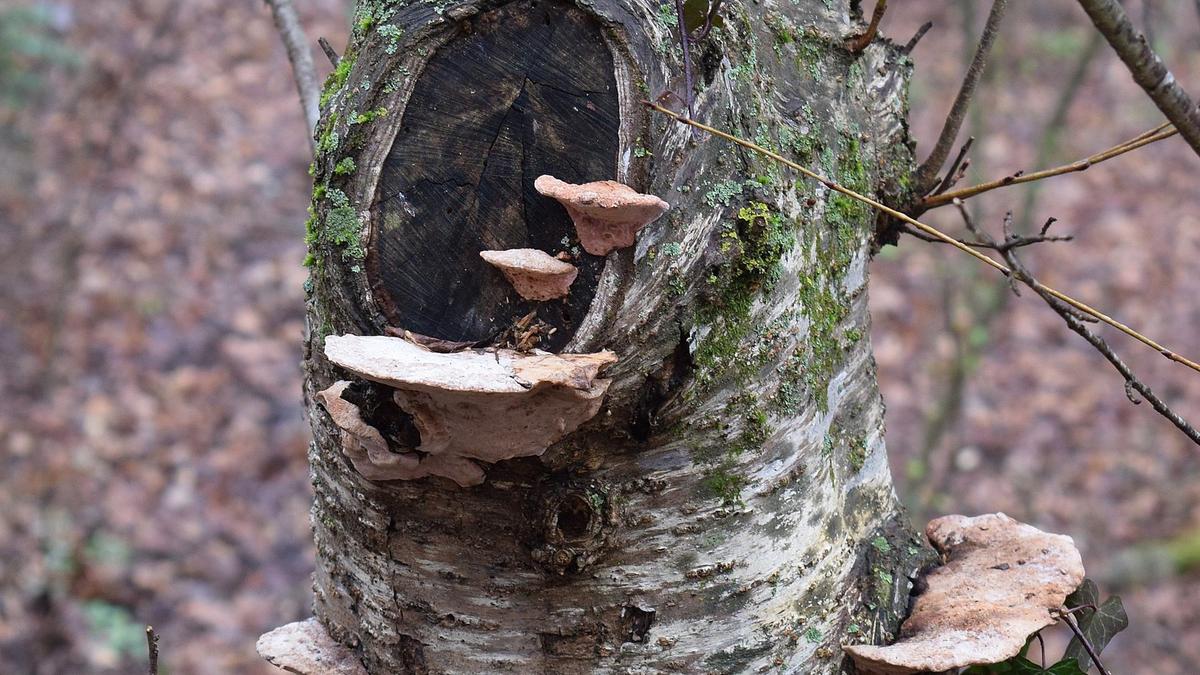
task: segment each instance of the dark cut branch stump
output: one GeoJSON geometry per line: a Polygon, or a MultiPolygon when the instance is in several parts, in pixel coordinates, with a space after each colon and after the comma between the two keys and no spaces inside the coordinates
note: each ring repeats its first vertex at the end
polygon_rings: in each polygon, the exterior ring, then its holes
{"type": "MultiPolygon", "coordinates": [[[[638,101],[678,87],[681,64],[673,29],[661,21],[659,3],[639,0],[433,4],[361,0],[349,45],[329,83],[317,137],[305,359],[317,551],[314,615],[334,641],[352,650],[369,673],[698,672],[835,672],[842,666],[842,641],[884,641],[896,630],[922,550],[895,500],[883,445],[882,404],[874,379],[865,292],[872,213],[747,153],[647,114],[638,101]],[[616,352],[619,359],[601,375],[611,381],[599,412],[539,455],[478,461],[483,482],[467,488],[439,476],[371,482],[358,473],[342,448],[340,430],[316,395],[340,381],[400,408],[362,418],[394,422],[379,435],[393,453],[420,443],[400,421],[421,419],[382,382],[368,383],[325,358],[325,337],[344,334],[425,336],[425,344],[536,347],[556,353],[616,352]],[[567,210],[533,188],[542,173],[574,183],[614,180],[669,202],[672,210],[640,231],[635,244],[598,258],[582,250],[567,210]],[[479,252],[524,248],[567,254],[580,272],[565,300],[525,301],[479,252]]],[[[856,56],[842,46],[852,30],[848,0],[767,8],[750,3],[726,6],[723,24],[696,45],[696,116],[743,136],[760,138],[868,194],[913,168],[904,124],[907,63],[896,46],[879,39],[856,56]]],[[[479,428],[472,442],[487,444],[489,429],[479,428]]]]}
{"type": "Polygon", "coordinates": [[[478,251],[533,248],[552,253],[579,248],[572,223],[562,208],[538,194],[533,182],[543,172],[579,182],[617,175],[619,109],[613,63],[598,23],[581,10],[563,5],[519,0],[475,19],[432,57],[414,83],[396,139],[382,169],[375,208],[381,226],[373,230],[367,269],[377,300],[393,322],[415,332],[445,339],[486,340],[532,310],[557,331],[544,344],[557,349],[569,340],[592,300],[604,259],[579,252],[579,277],[566,301],[543,305],[523,301],[498,274],[479,259],[478,251]]]}

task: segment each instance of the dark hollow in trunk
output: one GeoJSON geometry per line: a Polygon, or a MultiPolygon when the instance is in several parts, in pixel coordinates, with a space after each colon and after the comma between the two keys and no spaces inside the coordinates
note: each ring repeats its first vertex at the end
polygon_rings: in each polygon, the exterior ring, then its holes
{"type": "Polygon", "coordinates": [[[541,343],[552,350],[566,344],[590,305],[604,260],[583,252],[575,242],[572,222],[559,204],[535,192],[534,179],[545,173],[576,184],[616,176],[619,110],[612,58],[597,22],[578,8],[555,1],[518,0],[462,22],[459,34],[435,53],[416,80],[399,132],[383,167],[376,206],[381,224],[368,247],[368,269],[377,299],[395,324],[420,334],[451,340],[488,341],[530,311],[556,331],[541,343]],[[553,254],[566,250],[581,271],[566,300],[537,303],[522,300],[497,270],[480,260],[478,251],[533,247],[553,254]]]}

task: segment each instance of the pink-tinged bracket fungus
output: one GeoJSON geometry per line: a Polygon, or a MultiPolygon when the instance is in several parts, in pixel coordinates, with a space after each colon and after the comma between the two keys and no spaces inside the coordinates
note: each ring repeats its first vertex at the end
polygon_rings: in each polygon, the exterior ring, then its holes
{"type": "Polygon", "coordinates": [[[657,219],[669,208],[668,204],[657,196],[642,194],[623,184],[613,181],[599,181],[578,185],[565,182],[547,174],[536,178],[535,187],[539,193],[557,200],[565,207],[574,222],[583,248],[590,254],[604,256],[614,250],[633,245],[640,230],[657,219]]]}
{"type": "Polygon", "coordinates": [[[449,478],[463,485],[479,484],[483,479],[483,471],[474,463],[460,457],[432,455],[423,457],[415,452],[393,452],[380,431],[363,420],[359,407],[342,397],[352,382],[341,380],[316,395],[329,413],[335,425],[341,429],[341,442],[343,451],[360,474],[370,480],[413,480],[433,475],[449,478]]]}
{"type": "Polygon", "coordinates": [[[567,296],[571,285],[578,275],[578,268],[566,262],[559,260],[540,250],[525,248],[499,251],[484,250],[479,255],[488,263],[498,268],[506,277],[520,296],[528,300],[541,301],[551,300],[567,296]]]}
{"type": "Polygon", "coordinates": [[[315,617],[284,625],[261,636],[256,645],[257,652],[270,663],[285,671],[302,675],[366,675],[366,671],[353,650],[334,641],[315,617]]]}
{"type": "Polygon", "coordinates": [[[343,433],[343,448],[365,478],[375,480],[412,479],[430,475],[445,476],[464,486],[481,484],[485,475],[475,460],[491,463],[520,456],[536,456],[598,413],[611,380],[598,378],[600,369],[618,360],[612,352],[558,355],[538,352],[529,355],[507,350],[470,350],[451,353],[434,353],[395,336],[327,336],[324,353],[333,363],[362,378],[391,387],[396,405],[411,417],[420,435],[420,444],[406,453],[391,453],[376,429],[362,430],[357,408],[340,397],[346,386],[339,383],[321,393],[321,400],[343,433]],[[347,448],[361,446],[356,454],[347,448]],[[356,409],[347,413],[346,405],[356,409]]]}
{"type": "Polygon", "coordinates": [[[935,548],[941,552],[946,563],[926,575],[927,590],[916,598],[912,612],[901,628],[899,641],[889,646],[854,645],[845,648],[862,672],[886,675],[949,671],[973,665],[1000,663],[1018,654],[1031,635],[1056,621],[1054,613],[1083,580],[1084,570],[1079,552],[1070,537],[1046,533],[999,513],[972,517],[953,515],[935,519],[926,526],[926,535],[935,548]]]}

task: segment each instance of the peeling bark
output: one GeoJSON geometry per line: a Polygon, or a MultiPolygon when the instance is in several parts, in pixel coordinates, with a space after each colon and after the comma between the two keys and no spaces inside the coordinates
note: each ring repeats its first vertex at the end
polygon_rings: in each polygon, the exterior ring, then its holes
{"type": "MultiPolygon", "coordinates": [[[[813,672],[839,672],[845,642],[879,642],[892,636],[908,602],[909,578],[927,553],[900,512],[889,474],[869,334],[866,289],[872,214],[861,205],[785,173],[755,155],[647,115],[637,100],[682,86],[681,59],[670,15],[648,0],[434,4],[360,0],[350,46],[327,86],[318,139],[310,245],[305,390],[314,436],[311,452],[317,558],[315,615],[337,642],[355,649],[369,673],[813,672]],[[616,352],[620,359],[603,375],[612,380],[599,414],[541,454],[487,464],[483,484],[465,489],[442,477],[372,483],[343,456],[339,430],[315,394],[352,375],[326,360],[322,348],[327,335],[421,334],[433,339],[505,346],[532,310],[543,329],[537,347],[560,353],[616,352]],[[672,209],[641,232],[635,245],[599,258],[580,250],[567,211],[532,187],[544,172],[575,182],[617,180],[667,201],[672,209]],[[479,257],[480,249],[564,250],[581,270],[567,300],[530,304],[479,257]],[[466,60],[459,70],[505,60],[503,82],[519,80],[511,98],[432,124],[430,108],[468,97],[442,67],[425,69],[446,53],[466,60]],[[421,120],[440,156],[411,143],[414,120],[421,120]],[[487,51],[516,43],[526,50],[487,51]]],[[[696,45],[696,117],[782,150],[863,193],[901,182],[913,165],[905,126],[908,61],[899,48],[882,38],[855,55],[843,43],[863,30],[844,0],[827,3],[726,5],[724,23],[696,45]]]]}

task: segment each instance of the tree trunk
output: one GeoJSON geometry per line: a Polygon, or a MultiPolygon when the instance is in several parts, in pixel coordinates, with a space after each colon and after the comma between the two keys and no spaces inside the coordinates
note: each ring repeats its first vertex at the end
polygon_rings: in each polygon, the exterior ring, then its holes
{"type": "MultiPolygon", "coordinates": [[[[369,673],[838,672],[844,664],[841,644],[888,639],[907,606],[910,576],[926,554],[899,510],[889,473],[868,327],[866,284],[873,215],[867,208],[742,150],[648,113],[639,100],[684,89],[673,6],[638,0],[412,3],[360,0],[350,44],[326,87],[318,135],[310,242],[305,393],[312,425],[313,524],[318,552],[314,613],[335,640],[356,649],[369,673]],[[521,345],[561,353],[615,352],[619,359],[603,376],[612,379],[599,414],[540,455],[482,464],[483,484],[465,488],[442,477],[372,482],[356,471],[317,392],[353,377],[323,354],[327,335],[403,333],[490,347],[521,345]],[[532,188],[540,173],[575,182],[615,179],[668,201],[672,210],[643,231],[635,245],[598,258],[581,251],[567,212],[532,188]],[[526,303],[477,252],[517,246],[570,254],[581,272],[566,301],[526,303]]],[[[696,117],[778,149],[858,190],[876,194],[912,170],[905,124],[908,60],[886,40],[853,55],[842,44],[863,27],[845,0],[789,4],[726,3],[721,24],[693,47],[696,117]]],[[[420,441],[402,434],[410,410],[391,410],[390,449],[408,452],[420,441]]],[[[379,385],[353,384],[360,398],[388,393],[379,385]]]]}

